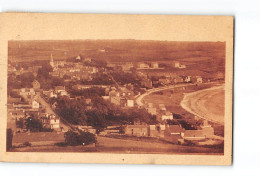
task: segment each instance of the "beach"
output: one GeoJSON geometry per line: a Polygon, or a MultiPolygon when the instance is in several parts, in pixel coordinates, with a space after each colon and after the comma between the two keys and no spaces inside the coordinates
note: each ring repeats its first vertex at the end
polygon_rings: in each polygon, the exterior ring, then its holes
{"type": "Polygon", "coordinates": [[[224,97],[225,93],[224,89],[224,85],[220,86],[218,86],[198,91],[190,93],[185,94],[183,99],[180,104],[181,104],[182,108],[191,113],[203,119],[207,119],[209,121],[222,125],[224,125],[224,102],[225,104],[224,97]]]}

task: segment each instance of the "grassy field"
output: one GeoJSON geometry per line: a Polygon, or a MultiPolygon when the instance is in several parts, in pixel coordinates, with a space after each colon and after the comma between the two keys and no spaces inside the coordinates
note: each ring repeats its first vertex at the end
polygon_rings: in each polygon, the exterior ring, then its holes
{"type": "Polygon", "coordinates": [[[187,154],[185,153],[194,154],[220,155],[223,155],[223,150],[220,148],[208,148],[204,147],[188,146],[176,145],[163,142],[159,141],[145,140],[138,138],[119,138],[98,136],[97,138],[98,142],[96,147],[83,146],[67,146],[63,147],[55,146],[35,146],[11,149],[11,152],[87,152],[110,153],[125,153],[129,154],[140,153],[146,153],[153,154],[151,153],[170,154],[187,154]]]}

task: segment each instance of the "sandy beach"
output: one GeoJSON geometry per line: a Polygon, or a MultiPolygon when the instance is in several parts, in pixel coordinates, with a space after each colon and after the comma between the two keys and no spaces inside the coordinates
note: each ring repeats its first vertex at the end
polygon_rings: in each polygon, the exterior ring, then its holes
{"type": "Polygon", "coordinates": [[[185,94],[183,99],[180,104],[181,104],[182,108],[191,113],[201,118],[209,120],[209,121],[224,125],[224,102],[225,104],[224,97],[225,93],[224,89],[224,85],[220,86],[218,86],[198,91],[190,93],[185,94]]]}

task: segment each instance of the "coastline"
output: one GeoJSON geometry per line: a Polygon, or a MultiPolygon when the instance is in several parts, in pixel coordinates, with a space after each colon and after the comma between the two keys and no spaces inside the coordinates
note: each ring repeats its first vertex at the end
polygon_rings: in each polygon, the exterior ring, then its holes
{"type": "MultiPolygon", "coordinates": [[[[205,119],[209,121],[220,125],[224,125],[224,112],[223,110],[223,115],[217,114],[210,111],[209,110],[205,105],[207,103],[206,98],[213,97],[217,94],[224,90],[224,85],[218,85],[220,86],[216,86],[209,88],[205,89],[194,92],[184,94],[184,96],[181,102],[180,103],[181,107],[188,112],[195,115],[202,119],[205,119]],[[201,109],[203,110],[205,111],[201,111],[201,109]]],[[[222,104],[223,106],[225,105],[223,104],[222,104]]]]}

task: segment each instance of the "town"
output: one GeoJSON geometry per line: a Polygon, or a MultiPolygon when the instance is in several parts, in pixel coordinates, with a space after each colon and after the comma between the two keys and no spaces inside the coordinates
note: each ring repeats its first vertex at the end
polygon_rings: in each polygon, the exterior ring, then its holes
{"type": "MultiPolygon", "coordinates": [[[[223,134],[216,132],[215,124],[208,120],[187,112],[180,107],[180,101],[173,103],[159,101],[165,98],[173,98],[191,92],[205,89],[217,84],[223,84],[224,75],[221,71],[210,77],[189,72],[189,63],[176,60],[159,61],[117,62],[108,62],[85,56],[80,54],[69,58],[56,58],[52,52],[48,60],[29,62],[8,61],[8,98],[7,107],[8,113],[7,136],[10,140],[6,142],[8,150],[17,151],[35,146],[52,146],[59,147],[65,145],[72,145],[77,146],[82,145],[91,146],[95,151],[99,151],[98,146],[106,146],[106,140],[116,140],[120,143],[119,147],[124,146],[124,141],[141,141],[149,144],[155,142],[161,144],[184,147],[194,147],[196,152],[201,151],[205,152],[204,148],[213,148],[217,146],[223,150],[223,134]]],[[[149,146],[151,153],[153,147],[149,146]]],[[[134,150],[132,146],[127,149],[134,150]]]]}

